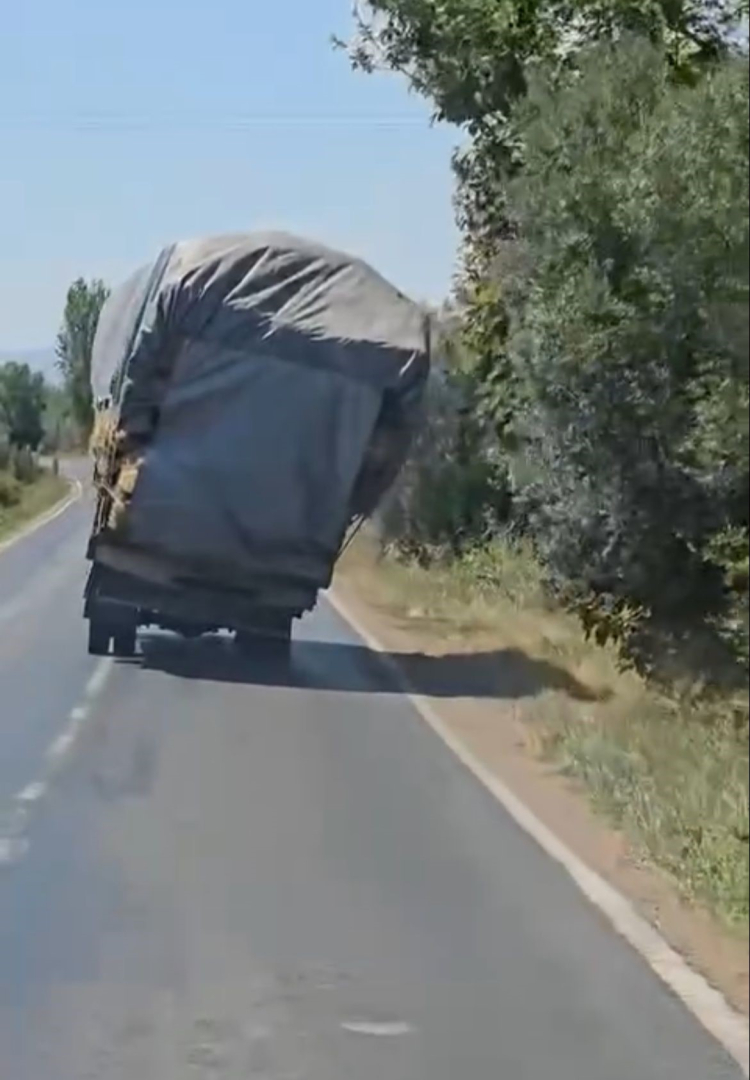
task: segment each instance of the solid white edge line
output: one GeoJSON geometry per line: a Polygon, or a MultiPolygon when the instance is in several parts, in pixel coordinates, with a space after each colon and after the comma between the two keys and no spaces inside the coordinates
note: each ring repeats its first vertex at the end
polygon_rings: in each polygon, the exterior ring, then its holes
{"type": "Polygon", "coordinates": [[[739,1065],[745,1076],[750,1076],[750,1028],[746,1019],[731,1006],[724,996],[686,962],[645,918],[638,913],[630,901],[568,848],[504,782],[487,768],[449,728],[429,700],[412,689],[403,671],[378,640],[348,608],[332,589],[325,596],[333,608],[388,668],[417,712],[460,761],[497,800],[516,823],[554,860],[563,867],[587,899],[605,916],[617,933],[637,951],[666,986],[679,998],[689,1011],[739,1065]]]}
{"type": "Polygon", "coordinates": [[[67,495],[50,509],[4,541],[0,543],[0,555],[35,533],[42,528],[58,518],[83,496],[83,485],[77,480],[70,481],[71,489],[67,495]]]}

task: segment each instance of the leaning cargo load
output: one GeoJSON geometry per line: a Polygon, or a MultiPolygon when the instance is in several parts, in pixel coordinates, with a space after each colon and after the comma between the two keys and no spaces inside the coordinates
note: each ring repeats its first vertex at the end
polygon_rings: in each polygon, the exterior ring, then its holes
{"type": "Polygon", "coordinates": [[[213,238],[173,245],[110,297],[100,319],[91,367],[96,419],[91,445],[99,496],[89,555],[94,564],[87,592],[87,616],[101,627],[92,651],[102,651],[113,618],[135,625],[152,622],[175,629],[224,627],[252,632],[272,615],[285,622],[313,607],[319,590],[328,586],[345,536],[354,521],[370,514],[395,478],[406,456],[429,370],[429,324],[422,310],[361,261],[295,237],[276,233],[213,238]]]}

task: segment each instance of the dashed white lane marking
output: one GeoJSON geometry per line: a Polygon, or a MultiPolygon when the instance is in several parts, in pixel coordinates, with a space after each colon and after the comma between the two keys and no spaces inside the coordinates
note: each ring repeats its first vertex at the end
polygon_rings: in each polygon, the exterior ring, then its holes
{"type": "Polygon", "coordinates": [[[350,1033],[360,1035],[378,1037],[401,1037],[412,1033],[413,1029],[411,1025],[405,1022],[398,1021],[388,1022],[382,1022],[362,1020],[342,1022],[341,1028],[350,1033]]]}
{"type": "MultiPolygon", "coordinates": [[[[71,724],[50,746],[45,755],[45,759],[50,767],[54,767],[60,764],[65,758],[73,747],[80,723],[76,722],[75,729],[71,724]]],[[[85,720],[85,713],[82,719],[85,720]]]]}
{"type": "MultiPolygon", "coordinates": [[[[25,856],[29,849],[29,842],[26,834],[32,810],[41,804],[48,792],[50,782],[73,748],[87,718],[92,702],[105,686],[112,661],[103,660],[95,669],[84,691],[83,703],[70,712],[66,727],[45,753],[43,774],[40,778],[26,785],[10,802],[7,808],[0,813],[0,868],[17,862],[25,856]]],[[[0,555],[60,517],[83,496],[84,488],[80,480],[72,480],[69,494],[46,513],[0,544],[0,555]]],[[[0,609],[0,619],[18,614],[17,601],[0,609]]],[[[57,567],[52,567],[50,573],[57,574],[57,567]]]]}
{"type": "Polygon", "coordinates": [[[13,865],[22,860],[27,853],[29,845],[27,838],[4,837],[0,837],[0,867],[13,865]]]}
{"type": "Polygon", "coordinates": [[[106,657],[101,660],[88,680],[84,693],[84,700],[89,703],[96,699],[104,688],[109,676],[113,663],[112,658],[106,657]]]}
{"type": "Polygon", "coordinates": [[[590,903],[604,915],[618,934],[626,940],[645,960],[660,979],[682,1002],[690,1012],[738,1063],[745,1076],[750,1076],[750,1031],[748,1023],[704,977],[692,969],[647,920],[640,915],[628,899],[588,866],[549,829],[517,795],[485,766],[451,730],[427,698],[414,692],[401,668],[387,653],[384,647],[332,591],[326,596],[336,612],[383,662],[419,715],[442,740],[460,761],[498,801],[514,821],[553,859],[563,867],[590,903]]]}
{"type": "Polygon", "coordinates": [[[19,793],[16,797],[17,802],[26,806],[32,805],[42,799],[46,793],[46,783],[42,781],[38,781],[30,784],[19,793]]]}
{"type": "Polygon", "coordinates": [[[6,812],[0,815],[0,868],[17,863],[29,852],[28,829],[32,811],[40,805],[49,792],[51,783],[69,759],[88,721],[92,707],[104,689],[113,666],[113,658],[103,658],[97,665],[86,684],[81,703],[71,710],[64,728],[46,750],[42,774],[39,778],[31,782],[13,797],[6,812]]]}

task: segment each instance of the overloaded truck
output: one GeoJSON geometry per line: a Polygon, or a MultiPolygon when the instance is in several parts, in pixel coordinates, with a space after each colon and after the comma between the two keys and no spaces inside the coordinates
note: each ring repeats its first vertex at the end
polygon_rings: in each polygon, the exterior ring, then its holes
{"type": "Polygon", "coordinates": [[[320,590],[328,587],[343,543],[375,508],[401,468],[417,421],[430,364],[429,320],[422,309],[359,260],[288,234],[264,233],[174,243],[109,297],[101,314],[91,360],[95,418],[91,442],[96,498],[84,608],[91,654],[133,656],[139,626],[155,626],[189,637],[226,630],[244,647],[288,648],[293,620],[314,607],[320,590]]]}

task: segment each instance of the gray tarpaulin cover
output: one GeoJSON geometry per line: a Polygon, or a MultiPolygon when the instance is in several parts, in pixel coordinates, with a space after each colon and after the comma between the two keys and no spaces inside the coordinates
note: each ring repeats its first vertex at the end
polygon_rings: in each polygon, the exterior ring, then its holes
{"type": "Polygon", "coordinates": [[[175,244],[110,297],[102,313],[92,360],[92,385],[96,401],[112,400],[131,445],[143,448],[144,458],[127,516],[126,543],[229,578],[266,572],[295,575],[324,586],[352,515],[371,511],[402,465],[429,369],[429,342],[424,312],[364,263],[293,236],[271,233],[222,237],[175,244]]]}

